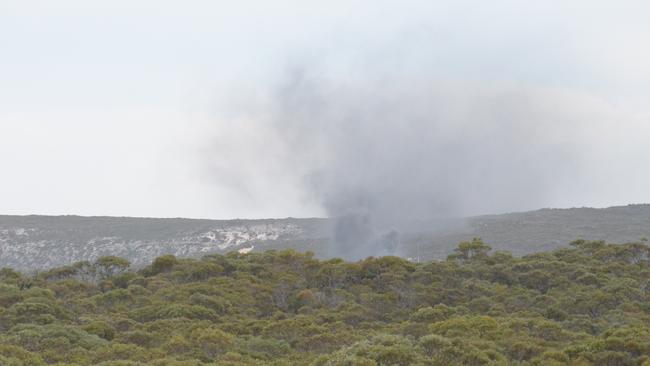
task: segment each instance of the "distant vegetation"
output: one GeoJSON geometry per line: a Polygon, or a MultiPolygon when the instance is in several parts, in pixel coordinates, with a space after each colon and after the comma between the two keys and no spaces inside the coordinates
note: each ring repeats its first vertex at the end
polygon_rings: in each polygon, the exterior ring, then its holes
{"type": "MultiPolygon", "coordinates": [[[[94,261],[106,255],[123,257],[131,262],[132,267],[142,268],[159,256],[169,254],[185,258],[191,257],[198,258],[207,254],[223,254],[237,250],[259,252],[270,250],[294,249],[301,252],[312,251],[316,258],[324,259],[336,255],[346,256],[345,251],[332,251],[333,219],[211,220],[112,217],[46,216],[0,216],[0,267],[10,267],[23,272],[48,269],[67,265],[79,261],[94,261]]],[[[404,223],[404,227],[395,227],[399,234],[399,242],[395,253],[403,257],[421,261],[445,259],[459,243],[479,236],[496,250],[506,250],[517,256],[565,247],[574,239],[599,240],[616,243],[635,241],[650,236],[650,204],[639,204],[602,209],[586,208],[558,209],[545,209],[527,212],[473,217],[465,219],[449,219],[404,223]]],[[[379,247],[370,254],[379,255],[383,248],[379,247]]],[[[392,231],[377,228],[379,234],[392,231]]],[[[354,236],[345,241],[356,242],[354,236]]]]}
{"type": "Polygon", "coordinates": [[[93,263],[80,263],[29,276],[10,269],[0,270],[0,366],[74,365],[323,365],[600,365],[615,366],[650,365],[650,247],[643,242],[612,246],[599,241],[575,241],[571,247],[517,258],[506,252],[493,252],[479,239],[461,243],[447,260],[416,264],[396,257],[370,258],[353,264],[339,260],[316,260],[311,253],[299,253],[291,250],[244,254],[209,255],[199,260],[162,256],[138,271],[131,269],[128,261],[115,257],[103,257],[93,263]]]}

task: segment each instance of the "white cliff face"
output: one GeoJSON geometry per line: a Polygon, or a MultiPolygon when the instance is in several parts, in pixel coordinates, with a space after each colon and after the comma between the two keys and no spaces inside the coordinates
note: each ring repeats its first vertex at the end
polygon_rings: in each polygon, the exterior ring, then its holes
{"type": "Polygon", "coordinates": [[[92,261],[102,256],[111,255],[127,258],[135,266],[146,265],[158,256],[165,254],[171,254],[181,257],[199,257],[207,254],[234,251],[248,253],[254,250],[263,250],[267,245],[290,242],[305,236],[305,231],[298,220],[247,220],[225,221],[156,219],[84,218],[65,219],[65,217],[46,223],[40,223],[34,219],[21,221],[20,217],[0,217],[0,267],[10,267],[28,271],[38,270],[67,265],[81,261],[92,261]]]}
{"type": "Polygon", "coordinates": [[[237,251],[241,254],[246,254],[250,252],[254,249],[254,246],[253,246],[246,248],[242,248],[237,251]]]}
{"type": "Polygon", "coordinates": [[[252,241],[272,241],[280,239],[283,236],[299,236],[303,232],[297,225],[287,224],[260,224],[258,225],[239,225],[223,228],[217,228],[201,234],[197,237],[187,237],[183,238],[186,241],[196,241],[197,238],[202,242],[214,243],[220,250],[225,250],[231,247],[238,247],[243,245],[252,241]]]}

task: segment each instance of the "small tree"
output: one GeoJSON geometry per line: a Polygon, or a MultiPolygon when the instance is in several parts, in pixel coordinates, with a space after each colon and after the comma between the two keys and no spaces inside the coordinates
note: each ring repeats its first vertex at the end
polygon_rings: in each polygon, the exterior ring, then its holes
{"type": "Polygon", "coordinates": [[[105,279],[126,272],[130,266],[130,262],[127,260],[119,257],[113,256],[105,256],[98,258],[94,265],[97,274],[100,279],[105,279]]]}
{"type": "Polygon", "coordinates": [[[173,255],[164,255],[156,258],[152,264],[150,268],[151,274],[154,275],[159,273],[166,272],[170,271],[174,265],[178,263],[177,258],[173,255]]]}
{"type": "Polygon", "coordinates": [[[484,243],[481,238],[474,238],[470,241],[461,242],[455,250],[454,249],[455,253],[449,256],[448,259],[466,261],[483,258],[487,257],[488,253],[492,248],[484,243]]]}

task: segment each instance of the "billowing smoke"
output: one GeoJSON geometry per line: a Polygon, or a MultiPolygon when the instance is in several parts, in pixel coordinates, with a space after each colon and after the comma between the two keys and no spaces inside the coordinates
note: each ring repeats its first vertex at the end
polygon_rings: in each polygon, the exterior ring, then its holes
{"type": "MultiPolygon", "coordinates": [[[[374,255],[400,254],[401,233],[420,225],[442,225],[449,218],[485,213],[494,213],[545,207],[558,195],[567,194],[583,183],[581,147],[584,133],[604,119],[602,108],[590,98],[561,91],[506,83],[448,81],[432,77],[407,77],[363,72],[343,78],[321,73],[300,70],[291,73],[260,102],[255,107],[247,106],[243,124],[265,136],[250,140],[246,146],[259,145],[252,158],[257,161],[271,161],[276,175],[298,176],[301,194],[318,202],[329,216],[336,219],[329,255],[353,259],[374,255]]],[[[231,172],[220,170],[219,175],[226,176],[231,172]]]]}
{"type": "Polygon", "coordinates": [[[578,165],[574,149],[565,146],[562,133],[572,131],[567,125],[574,116],[566,115],[548,95],[513,86],[446,83],[434,80],[411,80],[387,78],[371,78],[342,82],[296,73],[273,95],[270,121],[288,148],[289,154],[302,161],[306,187],[322,204],[330,216],[336,218],[331,254],[348,258],[359,258],[370,255],[398,254],[400,231],[413,222],[435,223],[445,218],[539,207],[548,200],[550,181],[562,179],[578,165]]]}

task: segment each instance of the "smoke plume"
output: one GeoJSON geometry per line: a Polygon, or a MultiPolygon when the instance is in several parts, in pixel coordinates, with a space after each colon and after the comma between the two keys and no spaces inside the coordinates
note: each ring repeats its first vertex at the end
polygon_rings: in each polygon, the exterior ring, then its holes
{"type": "MultiPolygon", "coordinates": [[[[329,255],[353,259],[374,255],[400,254],[401,233],[418,225],[437,225],[449,218],[545,207],[559,195],[569,194],[583,183],[581,147],[585,139],[580,137],[609,117],[607,109],[590,97],[558,90],[528,87],[509,83],[451,81],[427,76],[415,77],[362,73],[344,78],[299,69],[291,72],[262,98],[248,105],[242,119],[247,127],[262,134],[244,146],[259,145],[250,159],[257,161],[270,161],[275,175],[296,176],[298,188],[307,199],[315,200],[335,222],[329,255]]],[[[220,176],[232,175],[227,171],[219,171],[220,176]]]]}

